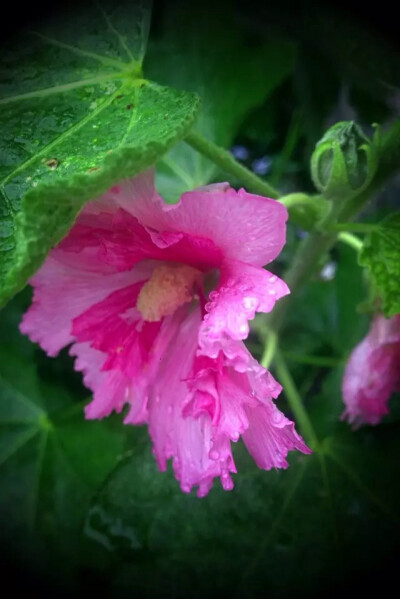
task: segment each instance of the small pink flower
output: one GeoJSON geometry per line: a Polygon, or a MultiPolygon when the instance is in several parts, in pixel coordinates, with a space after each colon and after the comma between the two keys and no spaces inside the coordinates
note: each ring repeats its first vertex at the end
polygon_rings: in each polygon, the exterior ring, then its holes
{"type": "Polygon", "coordinates": [[[346,366],[342,386],[343,399],[346,407],[342,415],[342,419],[346,419],[356,427],[364,423],[375,425],[380,421],[383,415],[388,413],[387,401],[393,391],[400,390],[400,315],[396,315],[388,320],[378,313],[374,318],[368,333],[352,352],[346,366]]]}
{"type": "Polygon", "coordinates": [[[124,422],[131,424],[147,423],[153,443],[153,451],[159,468],[165,471],[167,459],[172,458],[174,471],[183,491],[188,492],[196,484],[199,497],[207,494],[215,477],[219,476],[224,490],[233,488],[231,473],[236,472],[230,444],[241,437],[259,468],[287,468],[286,456],[289,450],[309,451],[289,420],[276,407],[272,400],[280,394],[281,386],[253,358],[243,343],[249,332],[248,322],[258,311],[269,312],[277,300],[289,292],[285,282],[261,267],[277,257],[285,242],[286,209],[275,201],[232,189],[226,184],[212,185],[183,194],[178,205],[166,206],[157,194],[150,171],[112,188],[100,198],[86,205],[69,234],[50,254],[31,282],[34,288],[33,302],[19,328],[53,357],[63,347],[72,343],[70,353],[76,357],[75,368],[83,372],[85,385],[93,390],[93,399],[86,409],[86,418],[101,418],[128,405],[124,422]]]}

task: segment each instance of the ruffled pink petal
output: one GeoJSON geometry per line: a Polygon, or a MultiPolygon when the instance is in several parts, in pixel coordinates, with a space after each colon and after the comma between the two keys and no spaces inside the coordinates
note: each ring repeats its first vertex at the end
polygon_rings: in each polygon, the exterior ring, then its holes
{"type": "Polygon", "coordinates": [[[91,418],[104,416],[114,410],[119,411],[125,403],[130,403],[129,420],[136,423],[146,421],[147,417],[147,404],[146,387],[148,380],[146,375],[151,349],[160,329],[161,322],[143,322],[140,315],[134,307],[143,282],[139,282],[116,291],[100,302],[92,306],[72,322],[72,333],[78,342],[72,352],[80,357],[76,367],[86,373],[85,383],[95,392],[93,400],[86,410],[87,417],[91,418]],[[88,351],[88,343],[93,352],[88,351]]]}
{"type": "Polygon", "coordinates": [[[93,391],[93,400],[85,407],[85,415],[87,419],[100,419],[108,415],[113,411],[120,412],[125,404],[129,399],[130,381],[121,370],[102,371],[102,367],[106,358],[105,354],[91,347],[89,343],[76,343],[70,349],[70,355],[76,357],[74,369],[83,373],[84,384],[93,391]]]}
{"type": "Polygon", "coordinates": [[[311,450],[307,447],[302,439],[296,431],[294,423],[286,418],[271,401],[252,407],[245,406],[246,413],[249,420],[249,426],[242,436],[244,442],[251,456],[252,456],[258,467],[267,470],[274,468],[288,468],[288,463],[286,457],[288,452],[295,449],[306,454],[310,454],[311,450]]]}
{"type": "Polygon", "coordinates": [[[399,389],[400,379],[400,314],[386,320],[382,315],[376,315],[371,325],[370,331],[352,352],[346,366],[343,378],[342,387],[343,399],[346,406],[341,419],[346,419],[356,427],[364,423],[374,425],[380,422],[383,416],[388,413],[388,400],[393,391],[399,389]]]}
{"type": "Polygon", "coordinates": [[[56,253],[51,252],[43,265],[31,280],[34,291],[32,305],[24,315],[20,327],[22,333],[28,335],[31,340],[36,342],[51,356],[55,356],[61,348],[72,342],[74,338],[71,332],[71,324],[73,319],[94,304],[102,300],[115,290],[133,283],[139,277],[143,277],[144,273],[142,267],[135,272],[128,272],[112,274],[105,274],[101,272],[92,272],[67,265],[59,259],[61,253],[58,249],[56,253]]]}
{"type": "Polygon", "coordinates": [[[74,368],[83,373],[84,384],[93,391],[93,400],[85,407],[85,414],[88,419],[102,418],[108,415],[113,411],[120,412],[125,404],[129,405],[129,411],[126,420],[132,424],[137,424],[147,422],[147,389],[148,379],[143,373],[143,338],[136,334],[126,340],[125,356],[117,363],[113,362],[107,354],[94,348],[88,342],[74,343],[70,350],[70,354],[76,357],[74,368]],[[134,369],[137,376],[131,376],[134,369]]]}
{"type": "Polygon", "coordinates": [[[232,347],[237,347],[231,340],[241,340],[247,338],[249,331],[248,321],[254,318],[256,312],[267,312],[271,311],[276,301],[290,292],[287,285],[275,275],[264,269],[235,261],[224,262],[221,268],[220,280],[217,289],[209,294],[209,301],[205,306],[207,313],[200,328],[199,343],[202,352],[212,357],[216,357],[221,349],[229,356],[232,354],[232,347]]]}
{"type": "Polygon", "coordinates": [[[225,444],[227,439],[236,442],[241,435],[247,447],[259,467],[266,469],[287,467],[286,458],[288,451],[296,449],[304,453],[311,453],[295,430],[294,423],[287,419],[276,407],[271,398],[277,396],[281,390],[281,386],[274,379],[270,373],[261,367],[257,370],[252,367],[246,372],[238,372],[232,366],[229,360],[224,359],[222,369],[220,364],[209,361],[202,367],[199,358],[195,363],[194,374],[189,383],[189,388],[194,392],[192,400],[185,406],[186,413],[190,413],[194,416],[202,411],[210,416],[212,422],[211,441],[209,457],[218,460],[220,456],[219,448],[225,444]]]}
{"type": "Polygon", "coordinates": [[[191,394],[186,381],[190,375],[197,347],[197,334],[201,316],[198,308],[188,315],[184,309],[180,309],[171,317],[165,319],[160,334],[160,339],[165,336],[168,340],[168,346],[175,348],[160,355],[159,366],[155,377],[149,389],[149,431],[152,438],[155,458],[160,469],[165,470],[167,459],[172,458],[173,470],[184,492],[189,492],[193,486],[198,486],[198,496],[203,496],[208,492],[214,477],[219,476],[225,489],[234,487],[229,474],[235,471],[228,438],[220,443],[218,459],[212,459],[209,454],[212,449],[212,421],[206,410],[193,415],[185,412],[184,407],[190,400],[191,394]]]}
{"type": "Polygon", "coordinates": [[[226,258],[237,260],[258,266],[266,265],[279,254],[285,242],[287,213],[286,208],[277,201],[247,193],[242,189],[237,192],[226,184],[206,186],[183,194],[178,204],[167,207],[155,190],[152,171],[147,171],[132,179],[125,180],[110,193],[109,198],[116,202],[127,211],[138,219],[141,224],[160,232],[174,231],[212,240],[217,247],[221,249],[226,258]]]}

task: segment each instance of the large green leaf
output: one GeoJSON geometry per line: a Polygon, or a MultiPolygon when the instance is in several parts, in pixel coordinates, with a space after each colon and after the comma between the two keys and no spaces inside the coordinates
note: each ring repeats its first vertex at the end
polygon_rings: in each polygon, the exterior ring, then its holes
{"type": "MultiPolygon", "coordinates": [[[[208,1],[200,6],[172,4],[166,13],[163,36],[150,42],[145,61],[146,70],[155,81],[178,88],[196,92],[202,100],[202,109],[196,122],[196,130],[209,139],[226,148],[232,143],[240,125],[249,112],[261,104],[292,71],[295,60],[295,46],[289,42],[272,36],[267,41],[251,33],[246,36],[239,24],[233,17],[231,2],[216,3],[208,1]]],[[[159,163],[157,171],[157,187],[167,202],[176,202],[182,192],[210,182],[218,172],[215,165],[182,142],[174,147],[159,163]]]]}
{"type": "Polygon", "coordinates": [[[26,338],[18,333],[17,325],[29,300],[25,292],[14,298],[0,314],[0,515],[0,545],[6,544],[9,560],[18,562],[26,556],[32,570],[46,578],[49,572],[54,572],[54,581],[61,573],[65,574],[65,583],[78,572],[80,535],[85,514],[95,491],[116,464],[124,443],[124,429],[111,419],[100,422],[84,421],[83,405],[89,401],[86,390],[75,382],[71,386],[71,361],[64,356],[50,360],[26,338]]]}
{"type": "Polygon", "coordinates": [[[112,421],[96,422],[85,422],[83,414],[83,402],[78,402],[60,385],[49,384],[39,379],[36,366],[32,358],[29,362],[3,348],[0,352],[0,483],[2,490],[0,499],[1,525],[1,543],[7,542],[10,546],[8,555],[20,558],[27,552],[32,566],[43,572],[54,570],[59,573],[64,571],[67,576],[75,570],[79,555],[77,549],[84,515],[94,491],[115,465],[123,444],[123,434],[121,428],[113,427],[112,421]]]}
{"type": "Polygon", "coordinates": [[[143,79],[141,74],[146,12],[138,10],[135,2],[114,8],[109,6],[104,10],[97,5],[69,19],[62,15],[58,21],[48,23],[41,35],[26,32],[3,54],[0,90],[1,95],[0,186],[0,268],[1,283],[0,303],[5,301],[22,286],[44,258],[48,250],[68,231],[83,203],[101,193],[117,180],[133,175],[152,164],[185,134],[195,118],[199,101],[194,94],[161,86],[143,79]]]}
{"type": "MultiPolygon", "coordinates": [[[[394,489],[390,479],[398,480],[399,466],[395,457],[399,447],[398,430],[359,433],[355,436],[341,425],[336,436],[326,442],[326,455],[292,456],[290,468],[286,471],[264,473],[258,470],[239,445],[236,452],[236,461],[239,472],[233,493],[227,494],[217,487],[203,500],[181,494],[170,474],[158,474],[148,445],[139,431],[134,434],[134,455],[121,462],[92,503],[85,526],[88,555],[97,549],[96,559],[106,571],[113,596],[134,589],[139,596],[161,596],[160,588],[165,596],[184,597],[222,596],[239,597],[280,596],[320,596],[351,577],[356,569],[376,568],[396,544],[400,522],[396,508],[400,495],[399,485],[394,489]]],[[[97,568],[92,564],[94,582],[97,568]]]]}

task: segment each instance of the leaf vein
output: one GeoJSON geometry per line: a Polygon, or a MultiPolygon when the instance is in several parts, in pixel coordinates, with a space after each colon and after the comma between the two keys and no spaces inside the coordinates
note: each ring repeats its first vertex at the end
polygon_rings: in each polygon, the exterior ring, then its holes
{"type": "Polygon", "coordinates": [[[57,40],[46,36],[37,32],[31,32],[40,38],[44,41],[50,44],[66,49],[79,55],[91,58],[100,62],[105,65],[112,66],[119,69],[127,67],[127,63],[113,58],[108,57],[89,51],[85,50],[57,40]]]}

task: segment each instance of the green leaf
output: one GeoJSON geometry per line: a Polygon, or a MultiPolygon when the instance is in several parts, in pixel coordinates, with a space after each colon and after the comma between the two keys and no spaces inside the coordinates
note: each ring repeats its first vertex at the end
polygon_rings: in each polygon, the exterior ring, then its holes
{"type": "Polygon", "coordinates": [[[389,216],[382,221],[379,226],[366,236],[363,247],[359,255],[359,261],[360,265],[365,266],[370,274],[374,291],[382,300],[382,311],[386,317],[391,317],[400,312],[400,211],[389,216]]]}
{"type": "MultiPolygon", "coordinates": [[[[0,352],[0,483],[2,490],[0,501],[2,540],[9,544],[9,551],[21,559],[21,555],[28,552],[32,566],[47,571],[65,572],[67,579],[76,566],[79,555],[77,548],[84,515],[94,491],[115,465],[122,449],[124,437],[120,424],[117,429],[110,420],[102,422],[89,422],[84,420],[83,410],[84,404],[75,400],[63,386],[51,384],[39,378],[36,365],[31,356],[29,361],[22,359],[12,342],[7,348],[1,347],[0,352]]],[[[31,346],[27,340],[21,339],[17,347],[31,346]]]]}
{"type": "Polygon", "coordinates": [[[0,305],[22,287],[41,262],[50,248],[65,235],[85,201],[96,197],[121,178],[132,176],[156,162],[190,127],[196,115],[199,101],[194,94],[165,87],[143,79],[141,73],[146,13],[138,11],[135,2],[104,10],[97,6],[69,21],[64,16],[54,23],[49,23],[40,35],[29,32],[2,56],[4,65],[0,80],[2,136],[0,142],[0,305]]]}
{"type": "MultiPolygon", "coordinates": [[[[195,92],[201,97],[202,107],[195,127],[198,132],[211,141],[226,148],[232,143],[240,125],[251,110],[260,105],[292,71],[295,60],[295,49],[292,43],[274,38],[262,42],[255,36],[248,42],[243,31],[234,20],[230,3],[223,4],[216,9],[213,1],[196,7],[192,5],[170,6],[166,16],[163,37],[150,42],[145,65],[152,78],[164,84],[195,92]]],[[[157,187],[164,199],[169,202],[176,202],[183,191],[208,183],[215,177],[218,171],[215,165],[183,143],[179,143],[158,163],[157,176],[157,187]]]]}
{"type": "MultiPolygon", "coordinates": [[[[217,482],[207,497],[202,499],[182,494],[170,473],[159,473],[143,434],[136,430],[132,432],[133,455],[120,462],[92,503],[87,515],[85,534],[88,554],[96,550],[102,555],[101,569],[106,569],[112,592],[116,596],[133,588],[138,595],[155,596],[161,584],[166,596],[203,596],[258,597],[265,593],[271,596],[290,597],[301,589],[301,596],[319,596],[352,575],[356,568],[374,568],[396,544],[399,525],[396,503],[400,497],[399,485],[390,486],[390,479],[400,473],[395,451],[399,449],[398,431],[386,431],[386,435],[369,431],[353,434],[340,424],[338,434],[326,444],[326,455],[302,456],[292,454],[288,471],[263,472],[257,469],[240,443],[236,448],[235,459],[239,474],[235,478],[235,489],[229,494],[223,491],[217,482]]],[[[92,564],[92,579],[96,580],[96,566],[92,564]]]]}

